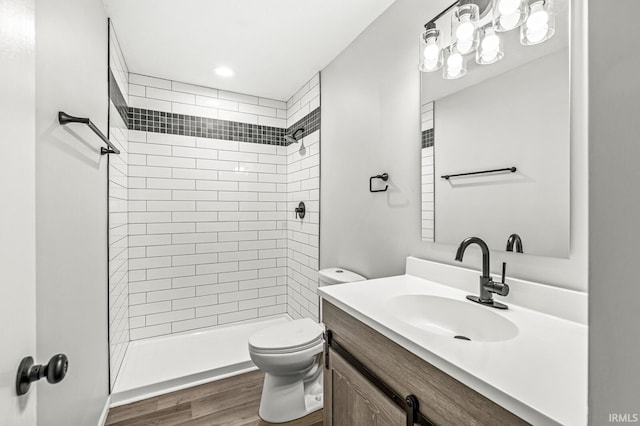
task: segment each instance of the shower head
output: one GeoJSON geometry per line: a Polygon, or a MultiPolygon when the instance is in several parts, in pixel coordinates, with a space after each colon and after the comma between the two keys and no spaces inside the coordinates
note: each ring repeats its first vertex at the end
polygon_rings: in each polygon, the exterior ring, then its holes
{"type": "Polygon", "coordinates": [[[301,128],[296,129],[293,133],[293,134],[284,136],[285,140],[290,143],[297,143],[298,141],[298,135],[304,133],[304,128],[301,127],[301,128]]]}

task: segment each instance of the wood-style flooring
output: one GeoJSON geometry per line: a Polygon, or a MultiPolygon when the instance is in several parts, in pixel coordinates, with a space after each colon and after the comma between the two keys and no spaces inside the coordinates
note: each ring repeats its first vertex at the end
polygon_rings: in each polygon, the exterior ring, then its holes
{"type": "MultiPolygon", "coordinates": [[[[264,374],[259,370],[218,381],[186,389],[111,409],[106,422],[106,426],[175,426],[179,425],[200,426],[262,426],[270,425],[259,418],[258,413],[264,374]]],[[[289,426],[322,426],[322,409],[296,421],[279,424],[289,426]]]]}

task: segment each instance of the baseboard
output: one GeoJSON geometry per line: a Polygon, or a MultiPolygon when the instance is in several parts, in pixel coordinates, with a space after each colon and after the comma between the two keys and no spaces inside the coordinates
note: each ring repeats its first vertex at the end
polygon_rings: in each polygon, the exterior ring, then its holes
{"type": "Polygon", "coordinates": [[[98,424],[97,426],[104,426],[106,422],[110,406],[111,399],[111,395],[109,395],[105,403],[105,405],[99,419],[98,424]]]}

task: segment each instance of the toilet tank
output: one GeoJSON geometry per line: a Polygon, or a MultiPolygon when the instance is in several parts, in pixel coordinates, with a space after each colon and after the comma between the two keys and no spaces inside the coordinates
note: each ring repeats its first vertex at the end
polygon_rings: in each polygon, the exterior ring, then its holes
{"type": "Polygon", "coordinates": [[[319,271],[319,286],[321,286],[337,284],[353,282],[366,280],[366,278],[354,272],[341,268],[332,267],[334,268],[326,268],[319,271]]]}

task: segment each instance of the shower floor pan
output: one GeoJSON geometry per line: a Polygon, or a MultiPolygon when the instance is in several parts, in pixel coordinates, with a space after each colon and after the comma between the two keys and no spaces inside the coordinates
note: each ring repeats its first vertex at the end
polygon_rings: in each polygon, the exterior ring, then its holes
{"type": "Polygon", "coordinates": [[[248,339],[254,333],[263,328],[292,320],[287,314],[275,316],[229,325],[196,330],[194,331],[134,341],[130,342],[126,353],[111,396],[111,406],[117,406],[232,376],[257,369],[250,358],[248,350],[248,339]]]}

